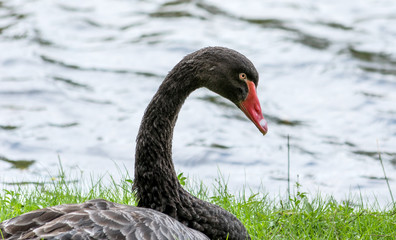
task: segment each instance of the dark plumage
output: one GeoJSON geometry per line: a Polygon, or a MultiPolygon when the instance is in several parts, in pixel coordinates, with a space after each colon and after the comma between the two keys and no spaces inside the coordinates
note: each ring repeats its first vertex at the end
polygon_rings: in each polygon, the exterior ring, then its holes
{"type": "Polygon", "coordinates": [[[182,188],[177,178],[171,156],[173,130],[180,109],[185,100],[191,92],[200,87],[205,87],[232,101],[252,120],[262,133],[266,133],[267,127],[261,113],[261,109],[256,96],[255,88],[258,82],[258,74],[252,63],[244,56],[233,50],[220,47],[208,47],[188,55],[171,70],[159,88],[146,110],[138,133],[135,158],[135,179],[133,188],[138,200],[138,207],[118,204],[99,199],[91,200],[81,204],[66,204],[33,211],[0,223],[0,229],[6,239],[163,239],[220,239],[245,240],[250,238],[244,226],[234,215],[215,205],[196,198],[182,188]]]}

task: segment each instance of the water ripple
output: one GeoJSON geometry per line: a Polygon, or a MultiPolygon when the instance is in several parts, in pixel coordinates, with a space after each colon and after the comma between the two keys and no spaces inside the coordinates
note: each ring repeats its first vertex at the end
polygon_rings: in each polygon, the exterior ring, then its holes
{"type": "MultiPolygon", "coordinates": [[[[46,171],[43,165],[54,171],[58,162],[58,154],[63,154],[69,168],[77,164],[83,169],[102,172],[97,166],[109,165],[109,160],[132,165],[134,141],[145,108],[164,76],[186,54],[201,47],[219,45],[239,50],[254,62],[260,74],[259,98],[271,131],[263,138],[241,112],[230,102],[203,90],[193,94],[182,109],[174,137],[174,156],[176,165],[184,167],[182,171],[212,179],[218,171],[210,167],[217,163],[224,174],[233,176],[230,184],[239,187],[246,171],[249,175],[248,183],[252,188],[262,182],[277,194],[284,186],[285,163],[287,159],[287,135],[291,141],[290,150],[294,176],[299,175],[303,187],[344,196],[358,185],[369,191],[377,191],[386,200],[386,187],[380,187],[381,171],[378,164],[376,140],[380,141],[380,147],[389,175],[396,174],[396,155],[394,151],[396,143],[396,75],[395,18],[396,4],[391,1],[362,2],[332,1],[264,1],[259,3],[254,0],[225,2],[220,0],[114,1],[77,1],[57,2],[46,0],[0,1],[0,141],[13,144],[0,144],[0,151],[5,156],[0,165],[8,169],[13,159],[41,159],[28,166],[23,171],[13,168],[3,173],[1,181],[12,182],[13,176],[32,178],[46,171]]],[[[117,170],[110,167],[105,170],[117,174],[117,170]]]]}

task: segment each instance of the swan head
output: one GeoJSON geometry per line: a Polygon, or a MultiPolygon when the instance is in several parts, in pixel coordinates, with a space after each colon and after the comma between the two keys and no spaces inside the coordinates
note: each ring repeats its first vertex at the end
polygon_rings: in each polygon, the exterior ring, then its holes
{"type": "Polygon", "coordinates": [[[185,57],[186,61],[193,64],[196,70],[195,74],[202,86],[207,88],[230,100],[232,102],[252,121],[262,134],[266,134],[268,130],[267,122],[263,116],[260,103],[258,99],[256,90],[259,79],[258,73],[252,62],[242,54],[234,50],[222,47],[208,47],[197,51],[185,57]]]}

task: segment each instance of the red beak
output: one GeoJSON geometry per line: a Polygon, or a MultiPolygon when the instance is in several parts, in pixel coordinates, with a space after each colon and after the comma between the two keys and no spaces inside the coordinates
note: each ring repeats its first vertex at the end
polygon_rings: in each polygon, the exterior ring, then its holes
{"type": "Polygon", "coordinates": [[[245,100],[238,104],[239,107],[245,114],[256,126],[263,134],[264,135],[267,133],[268,129],[267,123],[263,116],[258,98],[257,97],[255,85],[252,81],[246,80],[246,82],[248,86],[248,94],[245,100]]]}

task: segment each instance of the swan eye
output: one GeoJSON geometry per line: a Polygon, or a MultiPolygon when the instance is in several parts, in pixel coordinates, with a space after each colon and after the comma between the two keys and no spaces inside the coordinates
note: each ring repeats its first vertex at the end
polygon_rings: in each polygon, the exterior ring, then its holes
{"type": "Polygon", "coordinates": [[[246,80],[247,79],[247,75],[244,73],[240,73],[239,75],[239,79],[242,80],[246,80]]]}

